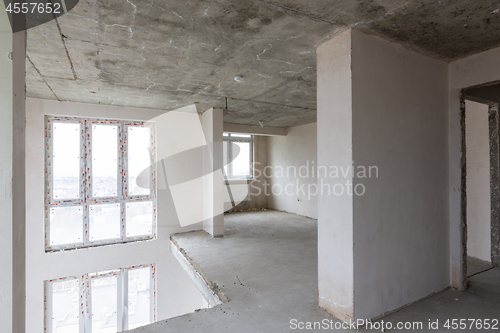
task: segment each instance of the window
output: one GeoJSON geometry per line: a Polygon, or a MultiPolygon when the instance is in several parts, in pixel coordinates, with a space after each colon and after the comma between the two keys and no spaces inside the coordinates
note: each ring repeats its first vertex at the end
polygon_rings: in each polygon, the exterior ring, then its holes
{"type": "Polygon", "coordinates": [[[154,279],[155,269],[153,265],[142,265],[131,268],[90,274],[77,277],[71,277],[45,282],[45,328],[47,333],[60,333],[64,332],[81,333],[120,332],[149,324],[155,322],[155,283],[154,279]]]}
{"type": "Polygon", "coordinates": [[[155,238],[156,233],[156,212],[154,128],[153,123],[59,117],[48,117],[46,123],[46,187],[45,242],[47,251],[75,248],[155,238]]]}
{"type": "Polygon", "coordinates": [[[253,155],[252,142],[252,136],[247,134],[228,133],[224,133],[223,140],[223,149],[224,169],[225,179],[247,179],[253,177],[252,170],[253,155]]]}

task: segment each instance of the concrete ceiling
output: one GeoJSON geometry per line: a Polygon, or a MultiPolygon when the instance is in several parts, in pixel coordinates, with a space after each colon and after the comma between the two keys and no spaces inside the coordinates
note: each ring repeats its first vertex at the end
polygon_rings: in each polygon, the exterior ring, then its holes
{"type": "Polygon", "coordinates": [[[213,107],[225,108],[227,96],[228,108],[223,116],[226,123],[257,125],[262,120],[265,126],[288,127],[316,121],[316,47],[340,31],[352,27],[380,36],[432,57],[448,61],[500,46],[500,1],[472,0],[409,1],[397,0],[164,0],[81,0],[72,11],[58,19],[28,30],[27,97],[171,110],[195,103],[200,112],[213,107]],[[241,83],[234,80],[239,74],[241,83]]]}

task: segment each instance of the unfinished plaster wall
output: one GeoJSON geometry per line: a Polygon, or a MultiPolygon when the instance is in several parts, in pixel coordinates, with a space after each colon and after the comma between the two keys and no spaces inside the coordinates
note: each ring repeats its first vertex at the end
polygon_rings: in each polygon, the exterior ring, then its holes
{"type": "Polygon", "coordinates": [[[466,100],[466,143],[467,151],[466,155],[467,159],[467,255],[479,259],[490,262],[491,258],[490,215],[490,151],[489,132],[488,105],[466,100]]]}
{"type": "MultiPolygon", "coordinates": [[[[205,301],[188,276],[169,251],[169,235],[176,232],[202,229],[201,223],[184,228],[180,227],[169,189],[158,188],[158,203],[157,236],[156,240],[51,253],[46,253],[44,249],[44,151],[44,115],[58,115],[120,119],[148,120],[164,112],[155,110],[42,100],[36,99],[27,99],[27,132],[26,147],[27,151],[26,170],[27,210],[26,208],[27,228],[26,237],[27,243],[27,291],[26,295],[27,313],[27,332],[43,332],[44,298],[43,280],[80,275],[93,272],[129,267],[139,264],[156,263],[156,299],[157,321],[191,312],[196,309],[205,307],[205,301]]],[[[159,172],[158,182],[163,180],[159,172]]]]}
{"type": "Polygon", "coordinates": [[[353,125],[353,160],[355,166],[378,166],[378,178],[375,173],[368,178],[356,176],[354,183],[364,185],[366,193],[354,198],[354,277],[355,317],[360,318],[373,318],[413,302],[449,286],[448,216],[446,206],[448,196],[447,165],[447,64],[410,51],[399,45],[353,30],[352,35],[353,125]]]}
{"type": "MultiPolygon", "coordinates": [[[[449,163],[449,196],[450,254],[451,276],[452,286],[459,289],[465,288],[466,273],[464,269],[465,262],[464,249],[464,245],[465,239],[463,235],[462,223],[465,218],[462,213],[461,202],[462,189],[461,168],[462,151],[461,108],[460,98],[462,89],[482,84],[500,80],[500,66],[498,66],[498,59],[500,59],[500,48],[496,48],[449,63],[449,67],[448,121],[449,163]]],[[[498,251],[500,244],[492,244],[492,252],[498,251]]],[[[500,232],[498,229],[492,230],[493,237],[500,232]]]]}
{"type": "Polygon", "coordinates": [[[449,262],[447,200],[448,196],[447,165],[447,64],[421,55],[374,36],[370,36],[355,30],[348,30],[318,48],[318,166],[353,168],[350,172],[338,175],[318,176],[318,181],[337,187],[337,191],[318,197],[319,304],[342,320],[375,318],[449,287],[449,262]]]}
{"type": "Polygon", "coordinates": [[[315,167],[317,166],[317,123],[309,124],[287,128],[287,136],[274,136],[268,138],[268,160],[270,180],[270,186],[268,186],[269,200],[269,208],[293,213],[313,218],[318,218],[318,205],[316,188],[310,187],[317,184],[317,179],[315,167]]]}

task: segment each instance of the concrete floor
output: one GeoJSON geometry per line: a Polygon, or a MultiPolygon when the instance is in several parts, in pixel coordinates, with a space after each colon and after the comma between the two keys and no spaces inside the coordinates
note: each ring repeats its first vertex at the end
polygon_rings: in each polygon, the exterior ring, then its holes
{"type": "Polygon", "coordinates": [[[488,262],[475,258],[471,257],[467,257],[467,276],[470,277],[484,271],[488,270],[492,267],[490,262],[488,262]]]}
{"type": "MultiPolygon", "coordinates": [[[[325,319],[337,322],[335,318],[317,306],[317,220],[275,211],[260,211],[256,212],[226,214],[225,219],[227,234],[224,238],[211,238],[203,231],[172,236],[176,242],[199,267],[208,278],[222,289],[230,301],[218,306],[153,324],[132,331],[150,333],[173,332],[291,332],[290,319],[306,322],[319,322],[325,319]]],[[[448,290],[400,310],[383,318],[384,322],[423,322],[423,329],[418,332],[451,332],[443,328],[446,319],[475,318],[500,319],[500,269],[496,268],[474,276],[469,281],[471,286],[467,292],[448,290]],[[439,330],[427,328],[429,321],[439,320],[439,330]]],[[[359,332],[373,332],[382,330],[359,329],[359,332]]],[[[332,329],[337,332],[353,332],[350,330],[332,329]]],[[[395,329],[386,329],[385,332],[400,332],[395,329]]],[[[476,332],[481,330],[466,330],[460,332],[476,332]]],[[[309,332],[325,331],[320,329],[313,329],[309,332]]]]}

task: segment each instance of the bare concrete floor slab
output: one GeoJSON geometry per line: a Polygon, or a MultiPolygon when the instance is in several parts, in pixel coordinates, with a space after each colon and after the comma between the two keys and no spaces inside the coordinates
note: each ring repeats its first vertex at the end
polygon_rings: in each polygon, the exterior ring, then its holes
{"type": "MultiPolygon", "coordinates": [[[[172,236],[176,242],[201,269],[206,276],[220,287],[230,301],[218,306],[153,324],[132,331],[153,333],[168,332],[284,332],[295,331],[289,321],[295,319],[299,322],[327,322],[333,326],[338,320],[317,306],[317,220],[275,211],[254,212],[226,214],[225,219],[227,234],[224,238],[212,238],[202,231],[172,236]]],[[[399,322],[422,323],[422,329],[415,330],[419,332],[453,332],[443,327],[447,319],[500,319],[499,290],[500,269],[496,268],[474,276],[471,280],[471,290],[467,292],[448,290],[407,307],[387,316],[382,319],[385,323],[390,322],[395,325],[399,322]],[[438,330],[429,328],[429,321],[434,323],[437,319],[439,326],[438,330]]],[[[318,327],[307,332],[335,331],[340,332],[357,332],[353,330],[324,329],[318,327]]],[[[359,332],[380,332],[382,329],[360,329],[359,332]]],[[[387,329],[384,332],[400,332],[413,330],[387,329]]],[[[482,330],[474,328],[463,330],[459,332],[476,332],[482,330]]]]}
{"type": "Polygon", "coordinates": [[[475,258],[471,257],[467,257],[467,276],[469,277],[481,272],[488,270],[492,267],[490,262],[485,261],[475,258]]]}

